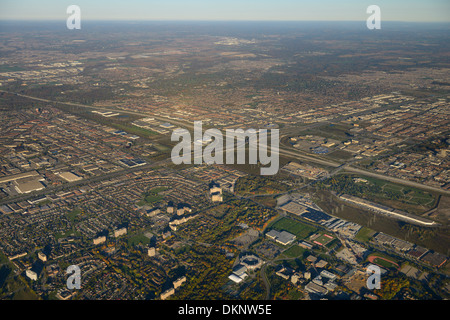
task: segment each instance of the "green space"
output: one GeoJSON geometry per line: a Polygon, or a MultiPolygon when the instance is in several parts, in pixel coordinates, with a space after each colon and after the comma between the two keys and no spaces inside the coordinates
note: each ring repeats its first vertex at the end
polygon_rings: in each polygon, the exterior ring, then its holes
{"type": "Polygon", "coordinates": [[[159,151],[162,152],[166,152],[171,150],[172,149],[164,145],[155,143],[153,146],[159,151]]]}
{"type": "Polygon", "coordinates": [[[390,198],[401,200],[414,205],[421,205],[430,207],[434,206],[436,198],[434,195],[429,192],[418,189],[417,188],[399,185],[374,178],[370,177],[363,177],[368,181],[382,189],[386,195],[385,197],[390,198]]]}
{"type": "Polygon", "coordinates": [[[129,246],[133,247],[140,244],[145,245],[151,244],[150,243],[150,239],[147,237],[142,233],[137,233],[129,236],[127,240],[129,246]]]}
{"type": "Polygon", "coordinates": [[[386,268],[392,268],[396,269],[399,267],[400,263],[394,258],[386,254],[378,252],[373,252],[368,256],[366,260],[370,262],[372,259],[372,263],[379,265],[386,268]]]}
{"type": "Polygon", "coordinates": [[[24,287],[15,292],[12,298],[12,300],[39,300],[39,298],[30,288],[26,287],[24,287]]]}
{"type": "Polygon", "coordinates": [[[72,222],[70,223],[74,223],[76,219],[76,217],[82,213],[81,209],[77,209],[79,208],[75,209],[70,212],[66,215],[69,220],[70,221],[72,222]]]}
{"type": "Polygon", "coordinates": [[[291,258],[303,256],[304,252],[308,251],[307,250],[297,245],[294,245],[292,246],[283,252],[283,256],[284,255],[291,258]]]}
{"type": "Polygon", "coordinates": [[[375,231],[371,229],[366,227],[362,227],[358,232],[355,237],[356,240],[363,242],[368,242],[373,235],[374,235],[375,231]]]}
{"type": "Polygon", "coordinates": [[[0,300],[4,299],[21,300],[36,300],[40,298],[31,290],[26,281],[21,275],[15,274],[13,264],[7,261],[0,267],[0,300]]]}
{"type": "Polygon", "coordinates": [[[20,66],[6,65],[0,65],[0,72],[11,72],[24,71],[27,70],[20,66]]]}
{"type": "Polygon", "coordinates": [[[157,187],[150,190],[150,192],[154,194],[157,194],[164,191],[168,190],[168,188],[166,187],[157,187]]]}
{"type": "Polygon", "coordinates": [[[390,300],[394,298],[402,289],[407,288],[410,286],[410,280],[407,278],[403,276],[394,276],[387,278],[383,278],[381,281],[381,288],[379,289],[374,289],[374,293],[378,295],[384,300],[390,300]]]}
{"type": "Polygon", "coordinates": [[[422,213],[433,208],[438,198],[434,194],[413,187],[405,186],[370,177],[361,176],[359,177],[368,181],[366,182],[357,182],[354,180],[360,176],[347,174],[342,174],[316,183],[315,186],[320,189],[333,191],[339,193],[343,193],[366,199],[367,200],[383,204],[390,207],[410,212],[414,214],[422,213]]]}
{"type": "Polygon", "coordinates": [[[314,240],[320,243],[325,246],[331,242],[335,239],[335,237],[327,233],[327,235],[331,236],[332,238],[325,236],[325,232],[314,240]]]}
{"type": "Polygon", "coordinates": [[[398,268],[398,266],[388,261],[381,258],[377,258],[373,260],[372,263],[376,264],[389,269],[390,268],[398,268]]]}
{"type": "Polygon", "coordinates": [[[144,193],[144,198],[138,202],[138,205],[142,206],[147,204],[151,204],[159,201],[163,199],[163,195],[159,195],[159,193],[164,191],[167,190],[167,187],[156,187],[144,193]]]}
{"type": "Polygon", "coordinates": [[[191,220],[181,225],[177,231],[178,234],[200,242],[219,244],[219,243],[233,239],[242,234],[243,229],[237,225],[244,223],[250,227],[260,231],[264,229],[271,219],[276,215],[275,211],[269,208],[265,208],[258,204],[244,199],[237,200],[227,200],[227,202],[220,205],[218,210],[214,207],[207,210],[197,218],[191,220]]]}
{"type": "MultiPolygon", "coordinates": [[[[266,167],[268,166],[263,166],[259,161],[258,164],[227,164],[227,166],[232,168],[246,173],[250,175],[257,176],[261,176],[261,169],[262,167],[266,167]]],[[[279,157],[279,166],[280,168],[292,161],[292,158],[281,155],[279,157]]],[[[279,170],[277,175],[273,176],[276,177],[282,174],[279,170]]],[[[248,154],[248,149],[246,146],[246,157],[248,154]]]]}
{"type": "Polygon", "coordinates": [[[353,154],[347,151],[341,150],[337,150],[330,152],[327,156],[334,159],[341,160],[347,160],[353,158],[353,154]]]}
{"type": "MultiPolygon", "coordinates": [[[[143,204],[149,204],[160,201],[163,197],[159,195],[149,195],[145,196],[145,197],[143,201],[145,202],[143,204]]],[[[140,204],[142,204],[143,203],[141,201],[140,204]]]]}
{"type": "Polygon", "coordinates": [[[0,264],[8,262],[9,260],[4,254],[0,252],[0,264]]]}
{"type": "Polygon", "coordinates": [[[54,234],[54,236],[56,240],[70,236],[82,236],[82,234],[74,228],[70,229],[69,229],[65,232],[61,232],[54,234]]]}
{"type": "Polygon", "coordinates": [[[294,220],[289,218],[285,217],[276,221],[267,228],[270,229],[274,229],[278,231],[286,231],[296,235],[298,240],[304,239],[318,230],[316,228],[294,220]]]}
{"type": "Polygon", "coordinates": [[[152,137],[159,134],[156,133],[156,132],[146,129],[135,126],[130,124],[120,123],[110,123],[109,125],[112,127],[125,131],[128,133],[136,135],[143,137],[152,137]]]}
{"type": "Polygon", "coordinates": [[[316,135],[324,137],[338,140],[343,141],[350,139],[349,130],[354,126],[350,124],[344,124],[338,123],[340,124],[326,124],[322,126],[304,131],[304,135],[316,135]]]}
{"type": "MultiPolygon", "coordinates": [[[[317,190],[314,197],[314,201],[326,212],[329,212],[340,218],[357,223],[364,227],[391,235],[391,236],[411,242],[415,244],[441,253],[447,255],[450,242],[447,228],[443,227],[433,228],[417,226],[401,221],[397,221],[391,218],[368,211],[362,209],[358,207],[349,205],[345,202],[341,201],[332,193],[328,190],[317,190]]],[[[367,232],[366,239],[371,233],[362,229],[358,240],[364,241],[364,233],[367,232]]]]}
{"type": "Polygon", "coordinates": [[[288,190],[288,186],[280,182],[273,178],[264,176],[246,176],[238,179],[235,185],[235,192],[240,195],[251,194],[272,194],[276,193],[285,192],[288,190]]]}

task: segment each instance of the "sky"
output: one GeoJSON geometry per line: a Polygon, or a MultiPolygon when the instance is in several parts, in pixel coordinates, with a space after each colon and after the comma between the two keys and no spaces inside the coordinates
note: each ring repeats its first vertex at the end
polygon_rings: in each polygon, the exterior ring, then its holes
{"type": "Polygon", "coordinates": [[[0,20],[65,20],[70,16],[66,12],[68,5],[78,5],[81,10],[81,19],[89,20],[211,20],[282,21],[364,21],[371,15],[365,12],[369,5],[378,5],[381,10],[381,21],[436,22],[450,22],[450,0],[308,0],[180,0],[35,0],[0,0],[0,20]]]}

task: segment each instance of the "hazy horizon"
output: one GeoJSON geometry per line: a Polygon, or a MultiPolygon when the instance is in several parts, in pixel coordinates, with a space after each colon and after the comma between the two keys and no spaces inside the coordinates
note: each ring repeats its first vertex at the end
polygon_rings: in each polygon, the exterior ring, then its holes
{"type": "Polygon", "coordinates": [[[132,0],[125,2],[99,0],[94,2],[79,0],[75,2],[67,1],[44,0],[39,2],[28,0],[4,0],[0,6],[0,20],[43,20],[65,20],[69,16],[66,12],[67,7],[71,5],[78,5],[81,9],[82,19],[88,21],[190,21],[365,21],[369,15],[366,11],[367,7],[375,4],[381,8],[381,17],[383,21],[414,22],[449,22],[450,2],[445,0],[431,0],[427,2],[416,0],[395,0],[391,1],[379,0],[375,2],[369,1],[348,0],[343,3],[330,0],[323,0],[314,2],[301,0],[281,0],[276,2],[267,0],[249,0],[209,1],[203,0],[183,1],[179,0],[155,1],[132,0]]]}

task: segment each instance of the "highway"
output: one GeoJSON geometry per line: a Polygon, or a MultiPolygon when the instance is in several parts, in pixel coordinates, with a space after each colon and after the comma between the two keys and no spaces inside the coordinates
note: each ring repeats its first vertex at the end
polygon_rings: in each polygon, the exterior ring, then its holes
{"type": "MultiPolygon", "coordinates": [[[[445,190],[441,188],[427,185],[421,183],[369,171],[353,167],[348,164],[322,159],[301,153],[296,150],[290,150],[285,147],[280,147],[279,154],[290,157],[295,159],[307,161],[335,168],[342,168],[348,172],[355,173],[388,181],[429,191],[434,192],[439,194],[450,195],[450,190],[445,190]]],[[[7,93],[26,98],[43,102],[88,108],[97,110],[112,111],[148,117],[149,116],[159,120],[167,121],[185,128],[193,129],[194,125],[185,121],[169,119],[164,117],[159,117],[152,114],[140,112],[136,112],[112,108],[97,107],[76,103],[56,101],[52,100],[35,97],[2,90],[0,92],[7,93]]]]}
{"type": "Polygon", "coordinates": [[[148,113],[131,111],[115,108],[91,106],[77,103],[59,101],[30,96],[12,92],[0,90],[0,92],[11,94],[21,97],[43,102],[55,104],[60,104],[64,105],[80,107],[87,108],[95,110],[110,111],[114,111],[126,114],[136,115],[140,116],[151,117],[156,119],[174,124],[192,129],[194,128],[194,125],[183,121],[168,118],[164,117],[156,116],[153,114],[148,113]]]}

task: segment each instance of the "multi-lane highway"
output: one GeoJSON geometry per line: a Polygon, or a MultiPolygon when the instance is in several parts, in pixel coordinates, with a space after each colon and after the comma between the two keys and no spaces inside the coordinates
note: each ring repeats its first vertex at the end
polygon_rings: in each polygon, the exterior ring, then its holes
{"type": "MultiPolygon", "coordinates": [[[[441,188],[427,185],[421,183],[369,171],[353,167],[348,163],[342,163],[305,154],[300,151],[283,146],[279,147],[279,154],[295,159],[306,161],[340,169],[339,171],[344,170],[348,172],[355,173],[388,181],[400,184],[418,188],[440,194],[450,195],[450,190],[445,190],[441,188]]],[[[17,96],[39,101],[55,104],[59,104],[106,111],[115,111],[128,114],[143,116],[150,116],[158,120],[169,121],[173,124],[190,129],[194,129],[194,124],[189,122],[176,119],[171,119],[154,115],[149,113],[125,110],[115,108],[97,107],[77,103],[57,101],[22,94],[1,90],[0,92],[12,94],[17,96]]]]}

